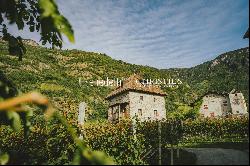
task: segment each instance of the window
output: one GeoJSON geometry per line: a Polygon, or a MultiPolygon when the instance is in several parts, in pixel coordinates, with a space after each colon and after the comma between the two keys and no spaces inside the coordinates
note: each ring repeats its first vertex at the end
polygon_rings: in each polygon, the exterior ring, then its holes
{"type": "Polygon", "coordinates": [[[125,110],[122,110],[121,113],[121,117],[125,117],[125,110]]]}
{"type": "Polygon", "coordinates": [[[227,101],[223,101],[223,103],[227,103],[227,101]]]}
{"type": "Polygon", "coordinates": [[[214,112],[210,113],[210,116],[213,117],[214,117],[214,112]]]}
{"type": "Polygon", "coordinates": [[[140,79],[139,81],[141,84],[145,84],[145,80],[144,79],[140,79]]]}
{"type": "Polygon", "coordinates": [[[208,106],[206,105],[204,105],[204,109],[208,109],[208,106]]]}
{"type": "Polygon", "coordinates": [[[224,103],[223,105],[226,106],[228,105],[224,103]]]}
{"type": "Polygon", "coordinates": [[[138,109],[138,115],[141,116],[142,116],[142,109],[138,109]]]}
{"type": "Polygon", "coordinates": [[[237,96],[237,94],[234,95],[237,96]]]}
{"type": "Polygon", "coordinates": [[[143,96],[140,96],[140,100],[143,101],[143,96]]]}
{"type": "Polygon", "coordinates": [[[154,102],[156,102],[156,98],[154,96],[154,102]]]}
{"type": "Polygon", "coordinates": [[[157,110],[154,110],[154,116],[158,116],[158,114],[157,110]]]}

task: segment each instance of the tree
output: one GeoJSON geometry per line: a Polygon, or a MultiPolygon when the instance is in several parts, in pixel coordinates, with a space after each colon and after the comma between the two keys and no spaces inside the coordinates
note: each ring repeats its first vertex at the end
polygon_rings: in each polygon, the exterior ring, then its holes
{"type": "Polygon", "coordinates": [[[243,39],[249,38],[249,27],[248,29],[245,33],[243,37],[243,39]]]}
{"type": "Polygon", "coordinates": [[[9,33],[7,26],[9,24],[16,24],[18,29],[18,30],[22,30],[26,25],[29,29],[31,33],[35,31],[40,32],[40,40],[44,46],[47,43],[51,44],[53,48],[57,47],[62,48],[62,33],[68,38],[70,42],[74,42],[73,30],[70,24],[66,18],[62,15],[60,13],[56,4],[54,0],[0,0],[0,24],[2,28],[1,32],[4,40],[8,41],[9,45],[9,53],[12,55],[18,55],[20,60],[22,60],[22,56],[27,51],[23,45],[21,36],[16,37],[9,33]]]}

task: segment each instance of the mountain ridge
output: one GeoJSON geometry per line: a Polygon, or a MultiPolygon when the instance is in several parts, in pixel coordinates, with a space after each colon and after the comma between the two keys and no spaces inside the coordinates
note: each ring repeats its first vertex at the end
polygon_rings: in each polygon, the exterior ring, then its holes
{"type": "Polygon", "coordinates": [[[87,82],[100,79],[113,78],[126,78],[135,73],[140,73],[145,79],[150,78],[154,79],[159,78],[180,78],[183,83],[176,89],[172,89],[168,87],[161,87],[165,92],[169,94],[166,98],[166,106],[168,111],[174,111],[176,108],[174,104],[176,102],[188,104],[192,103],[198,98],[208,91],[214,90],[219,92],[224,91],[230,92],[233,88],[242,91],[248,102],[249,81],[249,48],[247,47],[228,52],[220,55],[212,61],[208,61],[194,67],[189,68],[161,69],[140,65],[131,64],[119,60],[115,60],[106,54],[89,52],[77,50],[54,50],[38,46],[39,47],[27,45],[27,53],[23,56],[23,61],[19,62],[16,57],[9,55],[6,43],[0,41],[0,69],[5,74],[7,78],[11,80],[22,93],[35,90],[49,97],[54,105],[71,119],[76,119],[79,103],[83,101],[88,104],[88,109],[87,113],[89,119],[94,119],[98,118],[105,119],[107,115],[107,110],[108,104],[105,100],[106,95],[112,91],[114,87],[97,86],[86,83],[79,85],[79,78],[87,82]],[[218,57],[224,57],[224,54],[233,56],[227,56],[223,61],[218,57]],[[220,63],[214,62],[217,58],[220,63]],[[211,67],[212,63],[217,64],[211,67]]]}

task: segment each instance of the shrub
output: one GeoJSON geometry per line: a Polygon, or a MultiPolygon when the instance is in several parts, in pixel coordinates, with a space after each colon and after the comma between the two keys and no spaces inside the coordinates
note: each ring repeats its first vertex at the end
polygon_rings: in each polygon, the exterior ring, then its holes
{"type": "MultiPolygon", "coordinates": [[[[133,127],[131,121],[121,121],[120,123],[112,124],[108,122],[86,123],[83,129],[84,143],[94,150],[101,150],[114,158],[117,164],[147,164],[141,158],[145,151],[149,146],[158,147],[158,127],[160,121],[161,125],[161,139],[163,145],[170,144],[174,144],[190,142],[205,142],[208,140],[216,140],[223,141],[226,139],[239,141],[250,138],[248,129],[249,123],[248,118],[243,117],[239,118],[209,119],[210,118],[183,121],[171,119],[156,121],[138,122],[133,127]],[[132,131],[134,127],[136,130],[132,131]]],[[[14,132],[11,128],[2,125],[0,128],[0,149],[4,152],[9,152],[11,164],[70,164],[74,159],[74,155],[77,150],[76,144],[73,141],[65,127],[56,120],[46,124],[39,116],[36,116],[36,120],[33,121],[33,127],[28,138],[24,138],[23,132],[14,132]]]]}
{"type": "Polygon", "coordinates": [[[96,150],[100,150],[105,151],[108,155],[113,156],[117,163],[122,165],[127,164],[134,164],[132,165],[144,164],[144,162],[140,159],[141,155],[144,150],[144,140],[142,135],[140,134],[133,135],[132,126],[130,122],[128,121],[123,121],[123,122],[115,124],[106,123],[91,125],[84,127],[84,139],[88,145],[92,148],[96,150]]]}

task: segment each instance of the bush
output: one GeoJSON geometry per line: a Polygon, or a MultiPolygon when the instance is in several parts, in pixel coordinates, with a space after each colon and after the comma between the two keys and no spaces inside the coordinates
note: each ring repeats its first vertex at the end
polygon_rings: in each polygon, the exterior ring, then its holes
{"type": "Polygon", "coordinates": [[[14,132],[10,127],[6,126],[0,126],[0,132],[1,137],[0,140],[0,149],[10,154],[10,164],[69,164],[73,158],[73,154],[75,150],[75,146],[73,141],[70,135],[62,124],[60,124],[53,122],[55,123],[45,125],[40,123],[38,123],[32,127],[30,134],[25,138],[22,131],[18,132],[14,132]]]}
{"type": "Polygon", "coordinates": [[[249,126],[249,119],[245,117],[239,117],[237,118],[229,118],[213,119],[209,118],[201,119],[197,119],[193,121],[189,120],[185,121],[183,127],[184,140],[187,140],[191,137],[198,137],[206,139],[221,139],[225,138],[240,139],[248,138],[249,136],[249,130],[248,132],[249,126]]]}
{"type": "MultiPolygon", "coordinates": [[[[4,152],[9,152],[11,164],[68,164],[72,162],[75,153],[77,149],[75,144],[65,127],[56,120],[46,124],[42,119],[37,116],[37,120],[33,121],[33,127],[29,136],[25,138],[22,132],[14,132],[11,128],[2,125],[0,128],[0,149],[4,152]]],[[[91,148],[95,150],[101,150],[114,158],[117,164],[147,164],[141,158],[149,146],[158,147],[158,129],[159,121],[136,122],[136,127],[132,125],[131,121],[121,121],[120,123],[114,124],[106,122],[93,123],[85,124],[83,131],[84,138],[83,141],[91,148]],[[137,128],[134,136],[133,127],[137,128]]],[[[179,121],[169,119],[160,121],[161,125],[161,139],[163,145],[170,144],[174,144],[190,142],[205,142],[208,140],[218,140],[222,141],[226,139],[239,141],[250,138],[248,129],[249,123],[248,118],[240,118],[210,119],[207,118],[202,119],[179,121]]]]}
{"type": "Polygon", "coordinates": [[[113,156],[117,163],[122,165],[127,164],[134,164],[132,165],[144,164],[144,162],[140,159],[141,155],[144,150],[144,140],[141,134],[136,134],[135,136],[133,135],[132,126],[130,122],[128,121],[123,121],[123,122],[115,124],[105,123],[93,125],[91,125],[84,127],[84,132],[85,138],[84,136],[86,142],[92,149],[105,151],[108,155],[113,156]]]}

